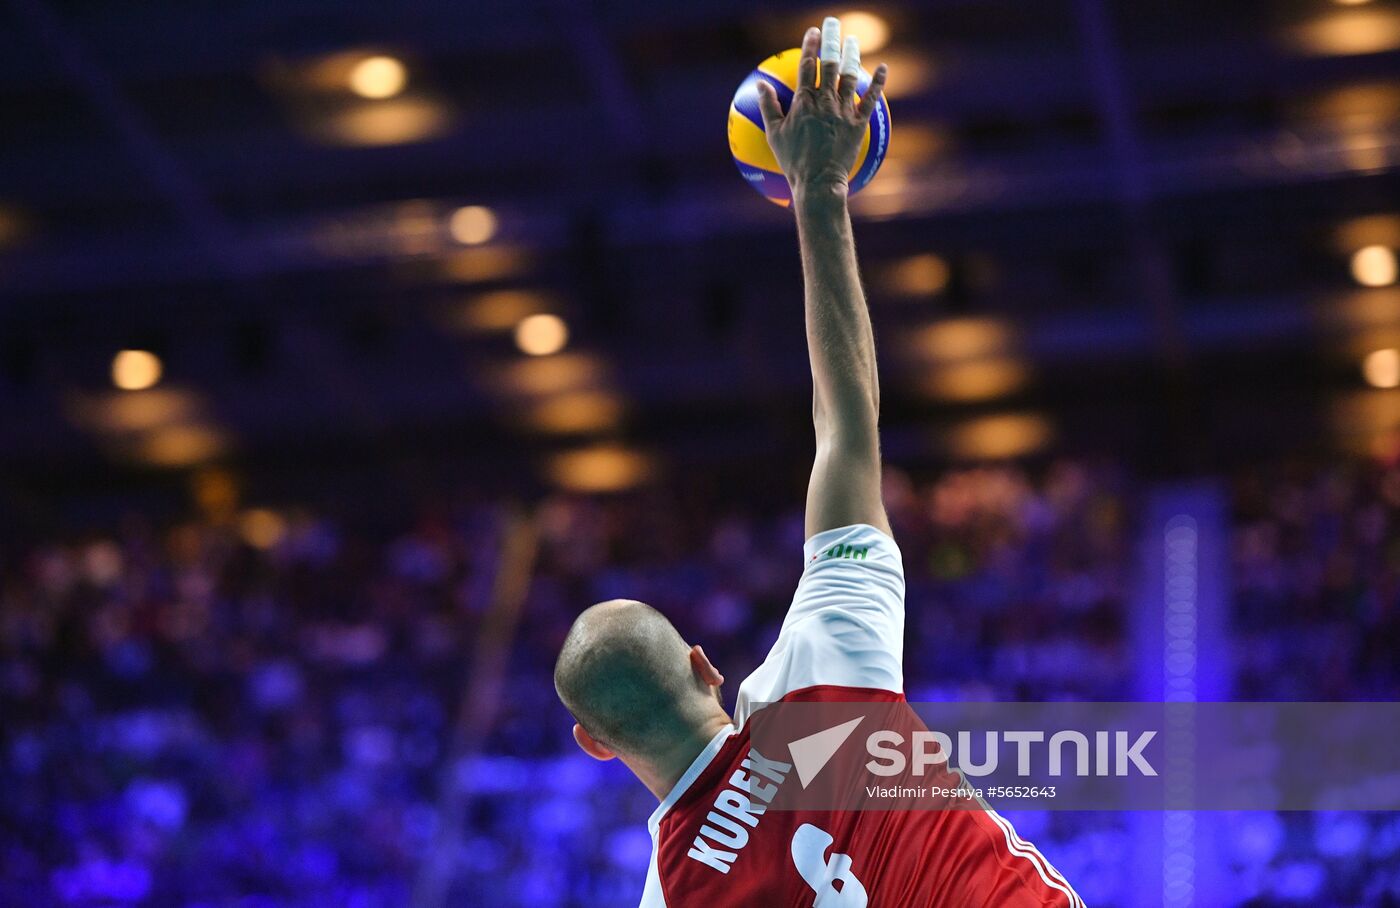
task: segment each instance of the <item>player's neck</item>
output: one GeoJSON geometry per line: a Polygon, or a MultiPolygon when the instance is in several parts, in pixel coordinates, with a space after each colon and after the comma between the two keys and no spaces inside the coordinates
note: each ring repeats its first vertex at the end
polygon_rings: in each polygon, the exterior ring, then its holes
{"type": "Polygon", "coordinates": [[[684,734],[678,737],[675,744],[665,752],[651,757],[621,757],[643,784],[662,802],[713,738],[733,720],[722,712],[716,712],[684,734]]]}

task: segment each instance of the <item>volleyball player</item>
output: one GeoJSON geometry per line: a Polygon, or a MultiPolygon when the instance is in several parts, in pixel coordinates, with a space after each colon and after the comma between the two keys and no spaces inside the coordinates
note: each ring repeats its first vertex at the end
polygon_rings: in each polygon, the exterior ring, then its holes
{"type": "Polygon", "coordinates": [[[860,282],[847,202],[847,179],[887,73],[879,66],[865,98],[854,96],[860,52],[850,37],[842,48],[835,18],[804,36],[797,89],[786,114],[769,84],[760,85],[761,112],[770,145],[791,186],[805,283],[805,323],[814,389],[816,453],[806,497],[804,571],[776,642],[762,665],[739,686],[735,715],[726,714],[719,691],[724,678],[698,645],[688,645],[664,615],[638,601],[616,600],[593,605],[576,619],[557,661],[554,683],[576,721],[573,734],[582,750],[599,759],[620,758],[661,802],[649,821],[653,850],[642,906],[813,906],[839,908],[934,906],[1082,906],[1082,902],[1057,870],[990,809],[879,811],[763,810],[777,789],[797,782],[786,754],[759,754],[752,749],[747,726],[755,704],[801,701],[902,702],[903,564],[882,504],[878,428],[879,392],[872,330],[860,282]]]}

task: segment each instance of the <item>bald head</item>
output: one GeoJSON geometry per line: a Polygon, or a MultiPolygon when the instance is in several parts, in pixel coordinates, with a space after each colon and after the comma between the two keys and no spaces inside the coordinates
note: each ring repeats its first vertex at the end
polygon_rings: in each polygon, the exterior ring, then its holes
{"type": "Polygon", "coordinates": [[[589,607],[575,620],[556,663],[554,677],[557,692],[568,709],[592,736],[616,751],[645,755],[667,749],[675,736],[716,708],[716,693],[696,678],[690,659],[690,649],[670,621],[650,606],[633,600],[612,600],[589,607]]]}

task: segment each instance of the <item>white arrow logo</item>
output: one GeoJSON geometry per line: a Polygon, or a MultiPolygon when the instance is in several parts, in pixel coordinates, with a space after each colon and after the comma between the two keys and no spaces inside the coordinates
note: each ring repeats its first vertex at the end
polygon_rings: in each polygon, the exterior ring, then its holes
{"type": "Polygon", "coordinates": [[[815,777],[864,718],[858,717],[841,724],[791,742],[788,747],[802,787],[806,788],[811,780],[815,777]]]}

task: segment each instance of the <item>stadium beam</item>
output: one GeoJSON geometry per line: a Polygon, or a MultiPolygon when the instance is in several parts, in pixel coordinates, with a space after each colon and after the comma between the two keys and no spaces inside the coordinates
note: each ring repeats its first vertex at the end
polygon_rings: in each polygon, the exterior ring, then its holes
{"type": "Polygon", "coordinates": [[[1128,222],[1132,259],[1158,336],[1160,354],[1173,372],[1186,367],[1187,351],[1181,328],[1180,303],[1174,290],[1168,253],[1150,227],[1148,213],[1153,194],[1142,140],[1136,124],[1121,49],[1116,41],[1105,0],[1076,0],[1074,8],[1097,112],[1103,126],[1123,209],[1128,222]]]}
{"type": "Polygon", "coordinates": [[[10,0],[10,7],[37,43],[51,54],[69,80],[93,106],[98,114],[115,132],[129,159],[153,190],[198,239],[209,262],[219,267],[232,268],[237,247],[231,226],[184,164],[165,146],[141,110],[124,94],[114,77],[90,54],[78,37],[72,34],[43,0],[10,0]]]}
{"type": "MultiPolygon", "coordinates": [[[[1232,672],[1228,637],[1229,583],[1228,558],[1230,540],[1227,493],[1215,482],[1198,482],[1156,488],[1148,497],[1138,540],[1139,577],[1130,617],[1131,646],[1137,671],[1136,698],[1142,702],[1180,703],[1229,700],[1232,672]]],[[[1208,811],[1136,812],[1129,821],[1134,841],[1134,864],[1139,870],[1133,906],[1159,905],[1174,908],[1218,904],[1226,894],[1226,873],[1216,839],[1222,830],[1218,814],[1208,811]]],[[[1167,724],[1163,736],[1168,797],[1190,800],[1194,790],[1196,743],[1190,710],[1177,707],[1163,710],[1167,724]]]]}
{"type": "Polygon", "coordinates": [[[538,548],[538,524],[533,512],[514,508],[503,513],[495,555],[496,569],[489,602],[477,635],[439,784],[439,813],[435,834],[419,867],[410,903],[413,908],[445,908],[458,869],[457,862],[470,797],[463,789],[463,773],[470,770],[497,718],[505,692],[505,679],[534,570],[538,548]]]}

